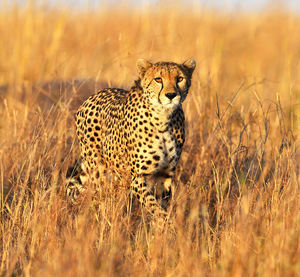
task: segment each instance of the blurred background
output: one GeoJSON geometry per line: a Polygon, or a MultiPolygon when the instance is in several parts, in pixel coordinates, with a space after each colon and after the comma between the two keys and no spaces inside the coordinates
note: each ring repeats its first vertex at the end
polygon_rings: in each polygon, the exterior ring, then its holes
{"type": "MultiPolygon", "coordinates": [[[[275,8],[279,7],[293,11],[299,11],[299,1],[295,0],[252,0],[254,1],[247,0],[243,1],[239,0],[188,0],[184,1],[184,5],[192,7],[199,6],[203,8],[212,8],[221,10],[234,11],[263,11],[264,9],[275,8]]],[[[97,8],[102,5],[108,5],[112,7],[116,7],[118,5],[123,4],[132,6],[133,9],[137,9],[146,5],[156,5],[163,2],[167,2],[171,5],[177,2],[178,4],[178,0],[173,1],[145,0],[79,0],[66,0],[62,1],[56,0],[41,0],[38,2],[51,6],[59,6],[63,5],[74,8],[97,8]]],[[[18,0],[8,1],[6,0],[6,4],[26,4],[27,0],[18,0]]]]}

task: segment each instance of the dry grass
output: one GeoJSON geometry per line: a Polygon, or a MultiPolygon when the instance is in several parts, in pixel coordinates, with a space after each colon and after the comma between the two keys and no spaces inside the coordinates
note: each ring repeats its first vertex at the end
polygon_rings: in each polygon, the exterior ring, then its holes
{"type": "Polygon", "coordinates": [[[300,222],[299,133],[300,99],[300,18],[289,13],[272,11],[259,14],[224,15],[205,10],[181,11],[180,6],[173,6],[171,10],[154,8],[132,13],[116,10],[73,11],[37,7],[32,0],[25,8],[15,7],[0,10],[0,187],[1,191],[0,260],[0,275],[51,276],[142,275],[195,276],[297,276],[300,271],[300,222]],[[135,62],[137,58],[147,58],[154,61],[163,60],[182,61],[193,56],[197,61],[192,88],[184,106],[188,128],[188,137],[177,172],[177,191],[174,199],[172,216],[177,235],[158,234],[144,222],[145,218],[140,208],[128,213],[129,195],[109,182],[97,201],[87,200],[79,211],[67,205],[63,185],[67,169],[79,155],[74,129],[73,114],[80,102],[97,88],[110,85],[129,88],[136,75],[135,62]]]}

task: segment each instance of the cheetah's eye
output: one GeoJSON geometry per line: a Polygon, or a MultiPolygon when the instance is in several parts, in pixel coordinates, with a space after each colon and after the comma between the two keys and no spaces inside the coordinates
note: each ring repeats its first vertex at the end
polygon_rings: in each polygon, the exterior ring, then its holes
{"type": "Polygon", "coordinates": [[[162,83],[162,78],[158,77],[153,79],[158,83],[162,83]]]}
{"type": "Polygon", "coordinates": [[[180,76],[181,77],[177,77],[177,81],[178,83],[183,81],[184,78],[180,76]]]}

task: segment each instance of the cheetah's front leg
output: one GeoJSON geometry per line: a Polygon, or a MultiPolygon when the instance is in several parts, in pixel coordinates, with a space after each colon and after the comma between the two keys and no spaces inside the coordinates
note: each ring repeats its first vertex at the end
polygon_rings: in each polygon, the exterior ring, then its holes
{"type": "Polygon", "coordinates": [[[163,182],[163,186],[162,201],[162,207],[166,207],[170,204],[170,200],[173,198],[174,192],[175,186],[174,188],[173,180],[173,176],[171,177],[165,178],[163,182]]]}
{"type": "Polygon", "coordinates": [[[161,220],[162,218],[165,222],[167,219],[167,213],[163,209],[158,203],[151,190],[148,186],[143,176],[139,175],[132,178],[131,186],[133,193],[138,199],[143,206],[145,206],[146,210],[153,216],[161,220]]]}

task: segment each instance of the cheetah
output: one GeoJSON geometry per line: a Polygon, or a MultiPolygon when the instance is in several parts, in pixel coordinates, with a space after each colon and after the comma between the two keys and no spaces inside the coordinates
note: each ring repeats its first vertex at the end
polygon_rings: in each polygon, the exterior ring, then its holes
{"type": "Polygon", "coordinates": [[[76,114],[76,128],[81,150],[81,171],[78,179],[83,188],[91,183],[97,186],[101,183],[101,176],[107,167],[111,169],[121,178],[130,176],[130,187],[133,194],[153,217],[167,220],[167,213],[157,199],[153,187],[160,181],[163,192],[172,193],[172,182],[177,164],[181,154],[185,139],[185,119],[182,104],[186,98],[191,84],[191,80],[196,64],[195,59],[190,59],[181,64],[170,62],[162,62],[152,63],[144,59],[138,59],[137,64],[138,77],[130,91],[114,88],[109,88],[101,90],[96,94],[89,97],[79,108],[76,114]]]}

